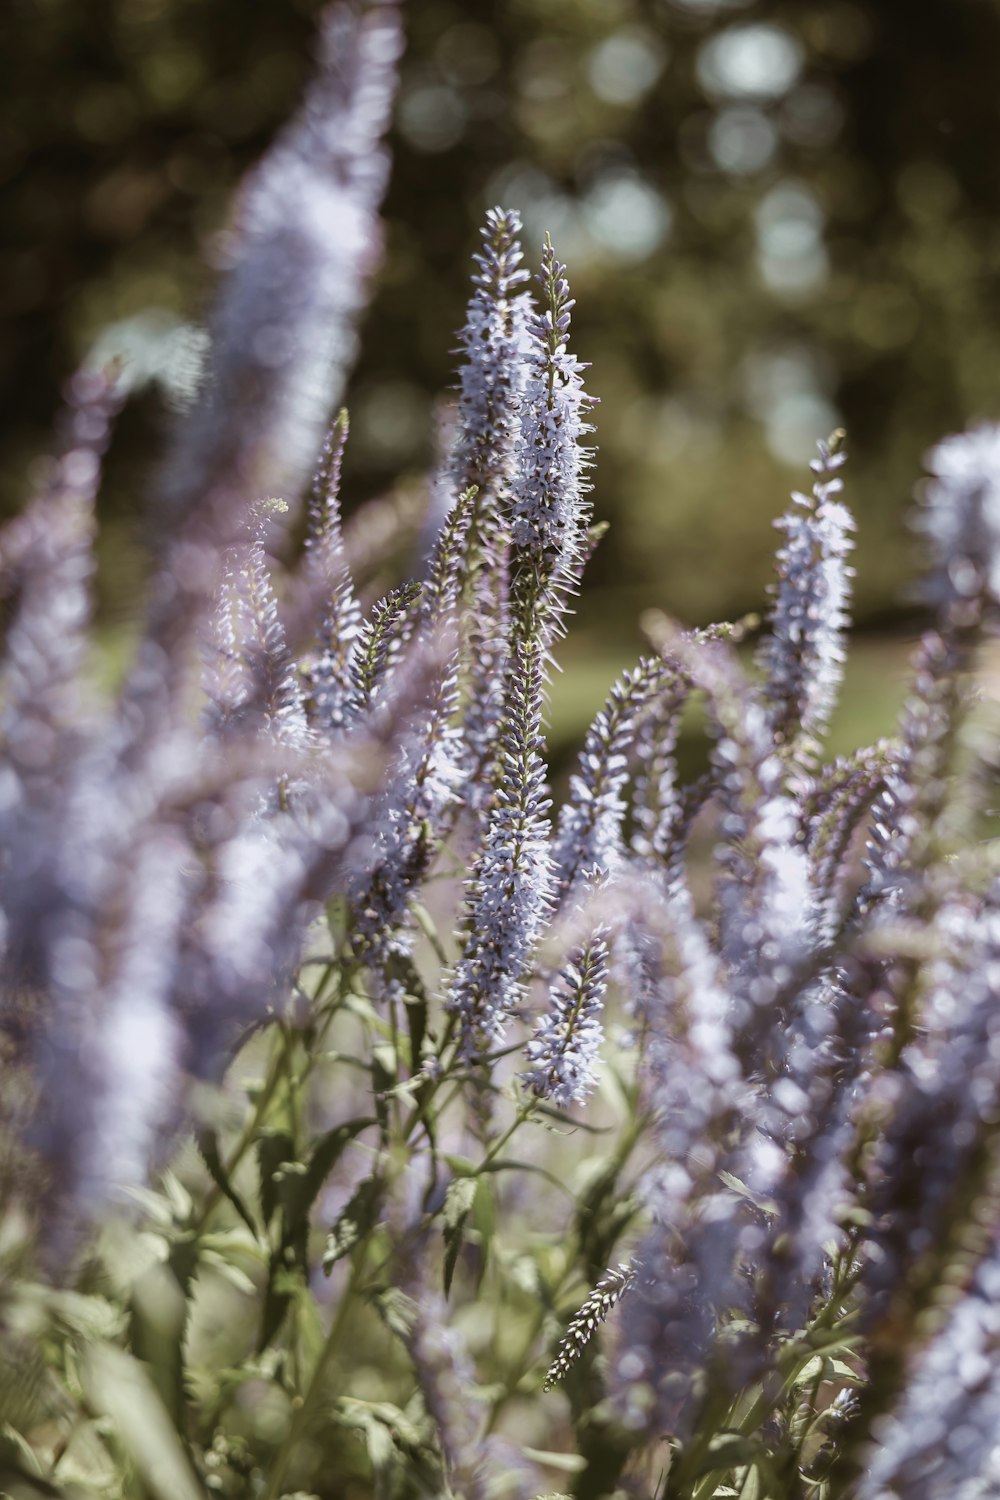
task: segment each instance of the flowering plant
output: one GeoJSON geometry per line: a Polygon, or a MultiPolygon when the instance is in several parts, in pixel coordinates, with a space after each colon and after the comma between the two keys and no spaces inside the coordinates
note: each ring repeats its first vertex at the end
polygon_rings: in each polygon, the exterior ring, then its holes
{"type": "Polygon", "coordinates": [[[160,559],[145,628],[117,695],[87,693],[94,497],[123,374],[85,371],[71,384],[65,445],[42,490],[0,539],[0,585],[8,608],[0,693],[4,1074],[0,1326],[0,1483],[19,1496],[537,1496],[557,1482],[580,1496],[911,1499],[987,1495],[999,1484],[1000,1357],[998,1212],[1000,904],[987,820],[994,766],[987,719],[966,690],[997,617],[1000,433],[985,427],[937,447],[923,513],[937,626],[920,643],[898,737],[824,764],[821,745],[841,679],[850,589],[851,517],[841,499],[842,433],[820,444],[811,486],[786,515],[767,627],[752,665],[738,649],[750,624],[687,631],[658,613],[645,619],[650,651],[609,690],[556,812],[544,744],[547,677],[596,531],[590,510],[591,402],[569,343],[573,300],[551,243],[534,284],[523,267],[516,213],[490,210],[473,278],[453,439],[431,486],[448,504],[417,581],[368,598],[384,513],[342,522],[338,495],[348,416],[321,425],[342,384],[376,246],[400,19],[388,3],[331,15],[324,64],[304,108],[243,191],[202,394],[183,422],[160,486],[160,559]],[[305,555],[279,595],[271,550],[317,449],[305,555]],[[674,752],[691,699],[703,700],[711,746],[706,774],[683,785],[674,752]],[[694,827],[712,840],[710,879],[692,881],[694,827]]]}

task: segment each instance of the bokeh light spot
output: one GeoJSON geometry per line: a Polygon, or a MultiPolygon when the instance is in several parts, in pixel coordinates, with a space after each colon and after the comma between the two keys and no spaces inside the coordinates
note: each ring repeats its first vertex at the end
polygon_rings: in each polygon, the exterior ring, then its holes
{"type": "Polygon", "coordinates": [[[606,103],[625,106],[637,103],[655,84],[666,64],[667,54],[662,42],[651,32],[639,27],[625,27],[615,32],[592,49],[587,60],[587,73],[590,84],[597,97],[606,103]]]}
{"type": "Polygon", "coordinates": [[[700,81],[710,96],[752,100],[778,99],[798,80],[805,56],[801,44],[783,28],[769,23],[753,23],[733,26],[708,40],[699,51],[697,69],[700,81]]]}
{"type": "Polygon", "coordinates": [[[456,144],[463,134],[466,116],[462,101],[455,89],[445,84],[425,84],[410,89],[402,99],[399,111],[399,127],[413,148],[425,153],[443,152],[456,144]]]}
{"type": "Polygon", "coordinates": [[[779,135],[774,123],[759,109],[752,106],[734,106],[720,112],[713,122],[708,133],[709,150],[721,170],[744,176],[759,171],[771,162],[778,144],[779,135]]]}

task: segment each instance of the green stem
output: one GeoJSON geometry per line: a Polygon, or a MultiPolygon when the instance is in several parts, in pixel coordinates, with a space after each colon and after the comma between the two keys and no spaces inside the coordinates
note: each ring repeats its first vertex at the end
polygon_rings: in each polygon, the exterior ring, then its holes
{"type": "Polygon", "coordinates": [[[260,1500],[278,1500],[290,1464],[311,1420],[313,1409],[320,1394],[324,1378],[337,1347],[349,1312],[353,1303],[353,1294],[359,1282],[367,1248],[367,1238],[360,1247],[349,1282],[339,1303],[307,1387],[294,1411],[286,1437],[273,1461],[267,1486],[260,1500]]]}

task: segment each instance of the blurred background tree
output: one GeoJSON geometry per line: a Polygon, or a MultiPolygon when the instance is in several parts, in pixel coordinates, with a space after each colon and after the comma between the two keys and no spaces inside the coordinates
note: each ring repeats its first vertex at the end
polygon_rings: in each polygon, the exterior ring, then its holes
{"type": "MultiPolygon", "coordinates": [[[[625,646],[640,608],[656,603],[698,623],[760,606],[775,540],[770,524],[818,438],[843,421],[852,436],[851,501],[859,520],[858,619],[869,628],[893,623],[914,561],[903,518],[924,449],[969,418],[996,416],[1000,248],[1000,10],[991,0],[578,0],[409,0],[410,43],[396,122],[387,255],[351,390],[350,501],[420,472],[432,456],[434,403],[452,380],[454,333],[462,318],[468,263],[484,208],[495,201],[521,210],[532,256],[550,228],[579,302],[573,339],[600,400],[597,513],[612,519],[580,611],[625,646]]],[[[197,324],[212,289],[212,247],[238,180],[294,105],[308,71],[318,0],[7,0],[0,23],[0,85],[7,101],[0,127],[0,298],[7,330],[0,352],[4,428],[0,504],[13,509],[48,438],[61,382],[95,340],[128,348],[138,368],[179,388],[190,380],[197,324]]],[[[106,516],[109,618],[132,610],[141,573],[141,514],[167,420],[161,381],[128,411],[116,446],[106,516]]]]}

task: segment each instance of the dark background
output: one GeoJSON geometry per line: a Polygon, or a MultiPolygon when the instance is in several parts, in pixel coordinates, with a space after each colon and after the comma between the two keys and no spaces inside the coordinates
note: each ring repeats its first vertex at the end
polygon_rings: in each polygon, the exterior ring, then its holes
{"type": "MultiPolygon", "coordinates": [[[[871,630],[897,623],[918,558],[903,518],[927,446],[969,419],[996,416],[1000,297],[1000,13],[993,0],[728,0],[408,0],[409,45],[394,134],[388,249],[349,398],[353,421],[347,480],[349,505],[419,473],[431,455],[434,400],[448,388],[478,222],[493,201],[522,210],[532,259],[548,227],[579,299],[573,341],[600,399],[595,506],[613,525],[594,562],[582,617],[626,636],[639,609],[654,603],[695,622],[759,607],[776,537],[771,527],[817,438],[842,421],[851,434],[850,498],[859,521],[858,620],[871,630]]],[[[97,339],[128,347],[140,367],[181,380],[190,336],[212,292],[212,245],[240,175],[263,151],[303,89],[319,6],[308,0],[7,0],[0,23],[0,296],[4,333],[0,349],[0,505],[15,509],[48,442],[61,383],[97,339]]],[[[104,514],[103,607],[108,618],[131,609],[143,575],[141,518],[169,418],[161,383],[151,383],[126,412],[112,457],[104,514]]]]}

